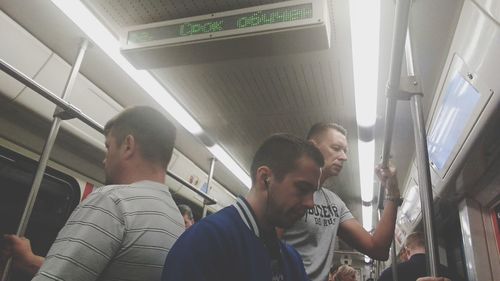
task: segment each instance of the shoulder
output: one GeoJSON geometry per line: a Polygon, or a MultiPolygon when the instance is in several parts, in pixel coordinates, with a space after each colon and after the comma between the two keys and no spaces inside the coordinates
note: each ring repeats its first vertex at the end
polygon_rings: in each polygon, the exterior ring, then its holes
{"type": "Polygon", "coordinates": [[[300,255],[295,248],[288,244],[283,242],[279,242],[281,243],[285,253],[291,258],[295,261],[298,262],[302,263],[302,259],[300,255]]]}
{"type": "Polygon", "coordinates": [[[91,193],[89,195],[82,203],[86,203],[88,201],[93,201],[105,198],[115,201],[115,203],[117,203],[119,199],[129,196],[133,193],[132,187],[128,185],[107,185],[98,188],[91,193]]]}
{"type": "Polygon", "coordinates": [[[323,193],[331,200],[334,200],[343,202],[339,196],[337,194],[330,190],[324,187],[321,187],[319,191],[318,189],[318,192],[323,193]]]}
{"type": "Polygon", "coordinates": [[[171,212],[178,213],[178,209],[169,191],[168,187],[162,184],[148,181],[142,181],[127,185],[109,185],[101,187],[91,193],[83,203],[87,201],[104,200],[101,198],[107,198],[112,201],[117,205],[126,206],[141,206],[145,207],[150,206],[151,209],[157,208],[164,209],[166,205],[171,212]]]}
{"type": "MultiPolygon", "coordinates": [[[[237,212],[233,206],[229,206],[216,213],[205,218],[196,223],[184,232],[177,240],[171,249],[168,255],[165,263],[165,267],[175,268],[183,274],[187,275],[185,265],[190,263],[197,264],[211,264],[217,259],[228,256],[236,239],[241,239],[241,224],[244,222],[238,222],[237,212]]],[[[175,274],[171,270],[169,274],[175,274]]]]}
{"type": "Polygon", "coordinates": [[[236,232],[242,226],[238,221],[239,218],[237,212],[233,206],[230,206],[223,209],[218,212],[207,217],[194,224],[194,225],[184,232],[176,243],[180,245],[185,243],[188,247],[195,247],[193,243],[215,243],[227,239],[236,232]]]}
{"type": "Polygon", "coordinates": [[[378,281],[387,281],[392,280],[392,268],[390,265],[389,267],[382,271],[382,272],[377,280],[378,281]]]}

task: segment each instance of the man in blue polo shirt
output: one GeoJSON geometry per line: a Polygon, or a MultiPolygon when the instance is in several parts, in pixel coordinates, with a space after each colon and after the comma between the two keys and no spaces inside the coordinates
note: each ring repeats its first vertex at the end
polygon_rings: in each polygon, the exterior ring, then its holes
{"type": "Polygon", "coordinates": [[[288,134],[277,134],[267,139],[256,152],[251,167],[252,187],[245,198],[238,198],[236,203],[200,221],[189,229],[179,238],[170,251],[165,263],[162,280],[167,281],[179,280],[216,281],[262,281],[266,280],[281,281],[297,281],[308,280],[299,254],[291,247],[282,242],[276,237],[275,227],[288,227],[305,214],[306,210],[313,206],[313,193],[317,190],[324,161],[320,151],[309,142],[288,134]]]}

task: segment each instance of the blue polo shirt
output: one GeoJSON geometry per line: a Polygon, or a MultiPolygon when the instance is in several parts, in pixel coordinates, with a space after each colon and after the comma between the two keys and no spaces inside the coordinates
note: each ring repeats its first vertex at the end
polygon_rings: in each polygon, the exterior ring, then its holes
{"type": "Polygon", "coordinates": [[[181,235],[168,254],[163,271],[162,280],[167,281],[181,280],[214,281],[232,281],[236,280],[247,281],[302,281],[309,280],[306,274],[300,256],[293,248],[278,240],[274,231],[270,233],[262,233],[257,224],[253,212],[247,202],[242,198],[238,198],[236,203],[198,222],[181,235]]]}

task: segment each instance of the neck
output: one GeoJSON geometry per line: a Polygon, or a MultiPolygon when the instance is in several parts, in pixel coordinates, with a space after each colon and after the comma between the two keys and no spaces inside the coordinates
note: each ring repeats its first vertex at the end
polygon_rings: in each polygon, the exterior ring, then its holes
{"type": "Polygon", "coordinates": [[[255,218],[257,223],[259,227],[263,232],[267,232],[273,230],[275,226],[270,223],[267,219],[265,214],[267,206],[267,198],[258,198],[264,196],[264,194],[259,194],[256,192],[256,188],[252,187],[250,191],[245,198],[248,203],[252,209],[256,217],[255,218]]]}
{"type": "Polygon", "coordinates": [[[138,164],[128,166],[128,167],[123,169],[122,175],[119,184],[130,184],[135,182],[147,180],[164,184],[165,182],[165,178],[166,174],[163,168],[149,163],[136,163],[138,164]]]}
{"type": "Polygon", "coordinates": [[[414,249],[411,249],[410,252],[410,257],[411,257],[416,254],[425,254],[426,250],[425,252],[425,248],[418,248],[414,249]]]}
{"type": "Polygon", "coordinates": [[[324,170],[323,173],[321,175],[320,182],[319,180],[320,187],[324,186],[325,182],[331,177],[333,177],[332,175],[328,175],[324,170]]]}

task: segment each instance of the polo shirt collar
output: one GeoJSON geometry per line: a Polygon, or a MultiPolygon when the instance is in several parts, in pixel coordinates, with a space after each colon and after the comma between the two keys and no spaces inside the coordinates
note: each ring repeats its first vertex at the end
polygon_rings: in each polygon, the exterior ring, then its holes
{"type": "Polygon", "coordinates": [[[238,197],[233,205],[236,209],[242,220],[247,226],[256,236],[260,238],[261,232],[259,228],[256,220],[255,215],[248,202],[242,197],[238,197]]]}

